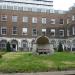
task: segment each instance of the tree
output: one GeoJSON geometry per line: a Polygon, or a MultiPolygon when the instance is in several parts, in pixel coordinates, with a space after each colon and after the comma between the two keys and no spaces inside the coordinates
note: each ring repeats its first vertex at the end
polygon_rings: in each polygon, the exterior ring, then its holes
{"type": "Polygon", "coordinates": [[[6,49],[7,52],[10,52],[11,50],[10,44],[11,43],[7,42],[6,49]]]}
{"type": "Polygon", "coordinates": [[[62,43],[60,41],[58,47],[58,52],[63,52],[63,50],[62,43]]]}

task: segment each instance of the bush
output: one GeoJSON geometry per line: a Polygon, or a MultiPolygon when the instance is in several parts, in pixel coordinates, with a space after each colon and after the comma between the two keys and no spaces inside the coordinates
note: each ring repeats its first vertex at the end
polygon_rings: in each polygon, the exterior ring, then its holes
{"type": "Polygon", "coordinates": [[[62,43],[60,41],[58,47],[58,52],[63,52],[63,50],[62,43]]]}
{"type": "Polygon", "coordinates": [[[11,43],[7,42],[6,49],[7,52],[10,52],[11,50],[10,44],[11,43]]]}
{"type": "Polygon", "coordinates": [[[2,58],[2,55],[0,55],[0,58],[2,58]]]}

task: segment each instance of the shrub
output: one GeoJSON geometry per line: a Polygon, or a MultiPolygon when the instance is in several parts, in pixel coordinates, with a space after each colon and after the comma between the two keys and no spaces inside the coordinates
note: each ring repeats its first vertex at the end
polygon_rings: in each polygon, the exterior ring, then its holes
{"type": "Polygon", "coordinates": [[[0,55],[0,58],[2,58],[2,55],[0,55]]]}
{"type": "Polygon", "coordinates": [[[7,52],[10,52],[11,50],[10,44],[11,43],[7,42],[6,49],[7,52]]]}
{"type": "Polygon", "coordinates": [[[63,52],[63,50],[62,43],[60,41],[58,47],[58,52],[63,52]]]}

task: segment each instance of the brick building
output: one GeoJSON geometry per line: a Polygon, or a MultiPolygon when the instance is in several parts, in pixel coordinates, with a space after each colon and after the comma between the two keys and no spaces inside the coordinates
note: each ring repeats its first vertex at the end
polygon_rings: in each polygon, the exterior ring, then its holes
{"type": "Polygon", "coordinates": [[[18,1],[14,0],[8,1],[10,0],[1,0],[0,3],[0,49],[5,49],[6,47],[6,43],[9,42],[10,42],[12,50],[16,51],[20,50],[27,51],[31,51],[32,47],[33,47],[33,43],[36,43],[36,40],[41,36],[45,36],[49,39],[49,43],[53,45],[54,48],[58,48],[57,47],[60,41],[62,43],[63,47],[63,48],[67,48],[69,50],[74,51],[75,47],[75,5],[72,7],[71,7],[69,11],[62,11],[54,10],[53,7],[53,1],[51,0],[30,0],[26,1],[22,0],[20,2],[20,0],[18,1]]]}

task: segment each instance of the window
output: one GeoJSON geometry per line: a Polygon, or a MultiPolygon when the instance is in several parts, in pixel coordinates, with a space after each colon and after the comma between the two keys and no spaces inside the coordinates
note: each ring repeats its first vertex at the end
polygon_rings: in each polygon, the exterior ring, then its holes
{"type": "Polygon", "coordinates": [[[51,19],[51,24],[55,24],[55,19],[51,19]]]}
{"type": "Polygon", "coordinates": [[[27,28],[22,28],[22,33],[23,35],[27,35],[27,28]]]}
{"type": "Polygon", "coordinates": [[[60,19],[59,22],[59,24],[64,24],[64,20],[62,19],[60,19]]]}
{"type": "Polygon", "coordinates": [[[1,21],[7,21],[7,16],[5,15],[1,15],[1,21]]]}
{"type": "Polygon", "coordinates": [[[22,44],[23,49],[28,48],[28,43],[25,39],[24,41],[23,39],[22,44]]]}
{"type": "Polygon", "coordinates": [[[46,32],[46,29],[42,29],[42,32],[46,32]]]}
{"type": "Polygon", "coordinates": [[[17,27],[15,25],[12,30],[12,35],[17,35],[17,27]]]}
{"type": "Polygon", "coordinates": [[[42,18],[42,24],[46,24],[46,18],[42,18]]]}
{"type": "Polygon", "coordinates": [[[6,35],[7,33],[7,28],[5,27],[1,27],[1,35],[6,35]]]}
{"type": "Polygon", "coordinates": [[[6,43],[0,43],[0,49],[6,49],[6,43]]]}
{"type": "Polygon", "coordinates": [[[74,21],[75,19],[75,15],[72,15],[72,21],[74,21]]]}
{"type": "Polygon", "coordinates": [[[55,35],[55,29],[51,29],[51,36],[54,37],[55,35]]]}
{"type": "Polygon", "coordinates": [[[46,29],[42,29],[42,34],[45,35],[46,35],[46,29]]]}
{"type": "Polygon", "coordinates": [[[23,43],[23,48],[26,48],[27,47],[27,43],[23,43]]]}
{"type": "Polygon", "coordinates": [[[37,29],[32,29],[32,36],[37,36],[37,29]]]}
{"type": "Polygon", "coordinates": [[[24,16],[23,18],[23,22],[28,22],[28,17],[24,16]]]}
{"type": "Polygon", "coordinates": [[[6,49],[6,47],[7,41],[5,40],[1,40],[0,43],[0,49],[6,49]]]}
{"type": "Polygon", "coordinates": [[[12,22],[17,22],[17,16],[12,16],[12,22]]]}
{"type": "Polygon", "coordinates": [[[37,18],[36,17],[32,17],[32,23],[37,23],[37,18]]]}
{"type": "Polygon", "coordinates": [[[23,48],[28,48],[28,43],[27,42],[23,42],[23,48]]]}
{"type": "Polygon", "coordinates": [[[59,30],[59,33],[60,37],[64,37],[64,30],[59,30]]]}

